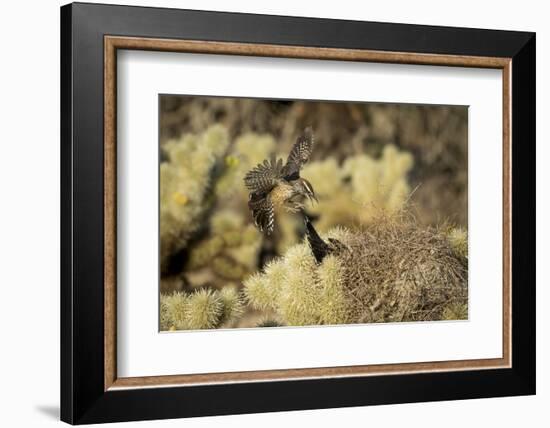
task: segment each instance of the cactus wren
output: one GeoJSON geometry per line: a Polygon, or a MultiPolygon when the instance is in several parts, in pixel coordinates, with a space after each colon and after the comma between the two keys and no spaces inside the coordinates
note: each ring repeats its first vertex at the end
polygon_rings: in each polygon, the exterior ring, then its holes
{"type": "Polygon", "coordinates": [[[261,232],[265,231],[268,235],[273,231],[276,212],[281,209],[291,212],[303,212],[304,206],[301,202],[306,198],[317,201],[312,185],[305,179],[300,177],[300,171],[303,165],[308,162],[312,152],[314,141],[312,129],[308,126],[294,144],[285,165],[281,159],[276,160],[274,155],[269,159],[258,165],[246,174],[244,181],[246,186],[250,192],[248,205],[256,225],[261,232]]]}

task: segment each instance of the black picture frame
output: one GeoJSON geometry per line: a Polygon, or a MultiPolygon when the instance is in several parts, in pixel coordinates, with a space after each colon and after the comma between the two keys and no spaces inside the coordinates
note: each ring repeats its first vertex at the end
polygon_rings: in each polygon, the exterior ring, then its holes
{"type": "Polygon", "coordinates": [[[535,42],[535,33],[244,14],[76,3],[61,7],[61,420],[76,424],[340,407],[535,394],[535,42]],[[505,57],[512,59],[512,284],[512,368],[337,378],[117,390],[104,390],[104,222],[104,153],[103,149],[104,125],[104,39],[106,35],[358,49],[436,54],[505,57]]]}

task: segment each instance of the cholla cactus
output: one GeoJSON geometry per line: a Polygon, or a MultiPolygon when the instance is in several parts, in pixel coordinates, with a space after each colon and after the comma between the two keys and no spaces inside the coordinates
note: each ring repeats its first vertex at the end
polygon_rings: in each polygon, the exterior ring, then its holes
{"type": "Polygon", "coordinates": [[[160,168],[160,216],[161,266],[165,265],[169,256],[185,246],[193,234],[201,225],[201,217],[213,202],[209,197],[209,190],[213,183],[213,177],[216,172],[216,167],[221,161],[229,145],[229,141],[226,130],[219,126],[213,126],[200,135],[185,135],[180,139],[167,142],[163,147],[168,159],[166,162],[162,162],[160,168]]]}
{"type": "Polygon", "coordinates": [[[253,225],[247,209],[248,193],[242,181],[245,173],[260,160],[272,153],[275,147],[275,141],[271,136],[248,133],[236,139],[228,153],[223,158],[217,167],[218,173],[212,187],[210,199],[214,208],[210,211],[212,214],[203,221],[203,232],[200,238],[187,247],[188,260],[184,268],[189,284],[193,287],[212,286],[220,289],[229,281],[240,283],[251,271],[257,270],[259,253],[262,246],[263,237],[253,225]],[[200,270],[206,271],[204,275],[196,275],[200,270]]]}
{"type": "Polygon", "coordinates": [[[334,158],[311,163],[304,168],[302,175],[314,184],[320,203],[307,210],[320,218],[315,225],[321,231],[326,231],[337,225],[349,225],[365,224],[382,214],[394,214],[400,210],[410,192],[410,188],[407,181],[407,174],[413,166],[413,157],[408,153],[398,151],[395,146],[389,145],[384,147],[381,158],[376,160],[364,154],[347,158],[340,167],[334,158]]]}
{"type": "Polygon", "coordinates": [[[246,172],[258,163],[269,156],[275,149],[275,141],[271,135],[263,134],[247,133],[237,138],[234,143],[231,151],[224,159],[223,170],[215,186],[214,191],[217,198],[224,201],[235,199],[242,201],[246,201],[248,196],[246,189],[243,185],[243,178],[246,172]]]}
{"type": "Polygon", "coordinates": [[[236,288],[230,287],[226,287],[220,291],[215,290],[201,289],[189,294],[178,292],[170,294],[161,294],[160,305],[160,323],[162,331],[171,330],[208,329],[229,326],[239,318],[243,312],[243,304],[242,299],[236,288]]]}
{"type": "Polygon", "coordinates": [[[252,167],[261,162],[271,154],[275,150],[276,146],[275,140],[271,135],[267,134],[246,133],[235,140],[235,152],[244,158],[246,163],[247,163],[246,170],[248,170],[252,167]]]}
{"type": "MultiPolygon", "coordinates": [[[[317,264],[309,247],[306,243],[301,243],[291,247],[284,256],[269,263],[261,273],[257,273],[247,279],[244,283],[244,290],[247,300],[254,308],[262,310],[271,309],[278,315],[278,322],[288,325],[340,324],[348,322],[350,318],[349,303],[343,287],[343,266],[338,258],[331,256],[326,257],[320,265],[317,264]]],[[[339,240],[348,232],[340,229],[334,229],[327,235],[339,240]]]]}
{"type": "Polygon", "coordinates": [[[232,269],[232,257],[247,266],[256,261],[261,241],[261,236],[248,228],[243,216],[248,213],[239,213],[239,208],[246,206],[247,192],[241,181],[245,172],[263,157],[268,156],[275,149],[275,141],[270,135],[246,134],[236,139],[231,149],[227,131],[223,126],[216,125],[209,128],[200,135],[187,134],[179,139],[166,142],[162,147],[168,159],[160,166],[160,182],[161,266],[165,267],[169,256],[186,247],[200,229],[208,228],[211,211],[227,217],[239,217],[221,237],[217,229],[201,239],[188,250],[192,252],[190,266],[203,265],[202,257],[208,260],[222,252],[224,248],[231,248],[231,257],[221,258],[215,261],[216,270],[232,279],[241,279],[246,270],[237,268],[232,269]],[[245,242],[240,244],[237,240],[245,242]]]}
{"type": "Polygon", "coordinates": [[[209,271],[210,275],[199,276],[187,275],[190,285],[194,287],[199,287],[207,285],[222,287],[229,281],[239,282],[257,267],[259,253],[262,242],[262,237],[252,224],[245,223],[244,215],[232,210],[225,210],[215,213],[209,220],[208,234],[201,240],[189,247],[188,260],[185,266],[185,272],[195,272],[205,269],[209,271]]]}
{"type": "Polygon", "coordinates": [[[399,152],[395,146],[387,144],[384,148],[381,159],[375,161],[366,155],[360,155],[347,159],[343,166],[344,175],[351,177],[352,198],[364,208],[359,215],[362,222],[368,222],[377,211],[369,212],[369,205],[376,210],[382,209],[387,213],[392,214],[401,209],[404,202],[410,191],[406,178],[407,174],[413,166],[413,158],[409,153],[399,152]]]}
{"type": "Polygon", "coordinates": [[[394,219],[376,220],[359,231],[338,228],[330,230],[324,237],[338,240],[342,245],[341,249],[326,257],[317,265],[307,243],[301,243],[290,248],[284,256],[268,264],[262,273],[255,274],[244,282],[247,301],[256,309],[272,309],[277,315],[278,321],[286,325],[305,325],[430,320],[447,319],[451,317],[462,318],[467,315],[467,260],[453,248],[445,234],[437,230],[421,229],[394,219]]]}
{"type": "Polygon", "coordinates": [[[464,320],[468,319],[468,305],[465,303],[457,303],[448,305],[443,311],[442,316],[442,320],[464,320]]]}
{"type": "Polygon", "coordinates": [[[447,235],[448,239],[456,253],[462,257],[467,259],[468,255],[468,238],[467,233],[464,229],[456,227],[458,228],[452,228],[448,231],[447,235]]]}

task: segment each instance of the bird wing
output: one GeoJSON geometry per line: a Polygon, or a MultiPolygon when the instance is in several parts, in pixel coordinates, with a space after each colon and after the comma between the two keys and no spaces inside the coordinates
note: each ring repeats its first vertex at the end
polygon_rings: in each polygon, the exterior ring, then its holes
{"type": "Polygon", "coordinates": [[[304,164],[308,162],[313,150],[314,141],[313,132],[311,127],[307,127],[301,135],[297,139],[288,157],[287,162],[282,170],[283,176],[286,180],[294,180],[299,178],[299,172],[304,164]]]}
{"type": "Polygon", "coordinates": [[[245,185],[251,193],[252,192],[262,194],[266,194],[270,192],[277,183],[282,177],[282,171],[283,167],[281,159],[275,160],[275,156],[273,154],[269,161],[267,160],[255,167],[246,174],[244,179],[245,185]]]}
{"type": "Polygon", "coordinates": [[[269,195],[255,193],[251,193],[249,199],[248,205],[250,210],[251,210],[255,225],[262,232],[266,231],[268,235],[274,230],[274,216],[275,218],[274,208],[269,195]]]}

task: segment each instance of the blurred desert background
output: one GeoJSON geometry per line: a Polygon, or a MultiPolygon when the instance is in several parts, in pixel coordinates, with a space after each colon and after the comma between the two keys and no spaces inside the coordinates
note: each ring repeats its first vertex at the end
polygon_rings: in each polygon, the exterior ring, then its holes
{"type": "Polygon", "coordinates": [[[468,109],[462,106],[446,106],[271,100],[161,95],[159,108],[161,157],[160,174],[160,227],[161,241],[160,330],[305,325],[455,319],[467,319],[468,109]],[[264,236],[254,226],[247,206],[248,194],[242,180],[247,171],[274,153],[285,160],[298,135],[307,126],[314,128],[315,146],[311,160],[300,173],[312,183],[320,203],[306,206],[317,230],[325,236],[335,236],[354,247],[353,257],[330,257],[319,266],[313,264],[302,240],[303,224],[291,215],[279,219],[274,235],[264,236]]]}

